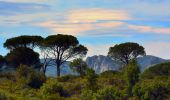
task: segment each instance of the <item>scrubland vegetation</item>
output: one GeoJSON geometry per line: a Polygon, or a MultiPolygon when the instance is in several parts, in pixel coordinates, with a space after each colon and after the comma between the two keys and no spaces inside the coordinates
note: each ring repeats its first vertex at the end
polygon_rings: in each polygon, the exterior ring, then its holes
{"type": "Polygon", "coordinates": [[[9,72],[0,72],[0,100],[170,100],[170,63],[164,63],[152,66],[144,71],[145,72],[140,72],[136,59],[139,55],[143,56],[146,54],[143,47],[136,43],[124,43],[110,48],[108,55],[114,59],[122,63],[122,68],[117,71],[106,71],[97,75],[94,70],[89,67],[82,59],[87,52],[87,48],[82,45],[80,45],[76,38],[72,36],[62,35],[57,35],[55,36],[50,36],[45,39],[38,37],[31,37],[27,36],[23,37],[18,37],[23,41],[18,42],[18,38],[9,39],[4,45],[4,47],[7,47],[11,52],[4,57],[0,56],[0,66],[7,65],[15,69],[15,71],[9,72]],[[77,75],[68,75],[60,76],[60,68],[63,62],[76,57],[79,59],[74,59],[70,64],[71,70],[72,68],[77,75]],[[49,77],[45,76],[46,68],[51,64],[55,64],[57,71],[58,76],[54,77],[49,77]],[[39,47],[43,56],[46,60],[42,63],[39,58],[39,54],[34,51],[34,47],[39,47]],[[52,55],[48,53],[54,54],[52,55]]]}
{"type": "Polygon", "coordinates": [[[5,73],[0,75],[0,100],[169,100],[170,98],[170,63],[166,63],[153,66],[140,74],[135,61],[130,63],[127,67],[120,71],[107,71],[97,75],[92,69],[88,69],[86,75],[80,76],[68,75],[54,78],[50,77],[46,77],[41,73],[25,65],[20,66],[15,73],[5,73]]]}

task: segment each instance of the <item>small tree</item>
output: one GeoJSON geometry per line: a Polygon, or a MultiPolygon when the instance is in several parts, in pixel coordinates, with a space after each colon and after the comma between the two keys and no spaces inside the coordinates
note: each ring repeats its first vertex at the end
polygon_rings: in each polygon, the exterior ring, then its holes
{"type": "Polygon", "coordinates": [[[71,35],[65,35],[59,34],[57,35],[53,35],[49,36],[46,38],[44,43],[45,49],[49,50],[49,51],[51,58],[56,65],[57,71],[57,76],[60,76],[60,66],[69,59],[82,56],[86,55],[87,51],[87,48],[82,45],[80,45],[76,37],[75,37],[71,35]]]}
{"type": "Polygon", "coordinates": [[[17,67],[21,64],[27,65],[30,66],[38,67],[37,65],[41,64],[40,63],[39,54],[35,52],[31,49],[22,47],[20,47],[15,49],[11,51],[9,51],[11,52],[7,54],[5,58],[7,62],[7,64],[11,66],[16,68],[17,67]]]}
{"type": "Polygon", "coordinates": [[[79,76],[84,76],[86,73],[88,67],[87,66],[86,62],[84,61],[80,58],[73,60],[70,64],[71,69],[73,69],[75,71],[81,75],[79,76]]]}
{"type": "Polygon", "coordinates": [[[53,60],[50,55],[51,51],[52,50],[48,49],[48,47],[45,43],[45,39],[44,39],[40,42],[39,42],[38,46],[40,50],[40,54],[43,60],[41,63],[42,63],[41,69],[45,75],[48,65],[49,66],[55,66],[53,60]],[[50,60],[50,58],[51,58],[51,59],[50,60]]]}
{"type": "Polygon", "coordinates": [[[128,93],[130,97],[132,94],[132,90],[133,86],[137,83],[139,79],[139,75],[140,71],[138,66],[136,60],[132,60],[125,69],[125,77],[127,82],[128,88],[128,93]]]}
{"type": "Polygon", "coordinates": [[[34,88],[40,88],[46,80],[46,78],[43,73],[42,75],[41,73],[26,65],[20,65],[18,69],[16,71],[16,78],[18,82],[19,83],[25,87],[26,86],[28,86],[34,88]]]}
{"type": "Polygon", "coordinates": [[[86,84],[86,88],[89,90],[95,91],[96,92],[98,87],[97,82],[97,76],[94,70],[92,69],[88,69],[87,71],[86,82],[87,80],[86,84]]]}
{"type": "Polygon", "coordinates": [[[126,65],[128,64],[130,60],[135,59],[139,56],[141,55],[141,56],[145,55],[145,51],[143,47],[136,43],[126,42],[128,43],[124,43],[117,45],[113,46],[115,47],[110,47],[108,54],[108,56],[114,59],[115,60],[120,61],[126,65]]]}

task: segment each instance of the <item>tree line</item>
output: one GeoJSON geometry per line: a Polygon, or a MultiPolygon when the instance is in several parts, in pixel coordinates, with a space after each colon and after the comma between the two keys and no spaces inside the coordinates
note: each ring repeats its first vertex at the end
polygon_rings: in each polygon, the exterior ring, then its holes
{"type": "MultiPolygon", "coordinates": [[[[47,69],[48,66],[56,66],[57,72],[57,76],[60,76],[60,67],[61,69],[63,63],[69,60],[73,60],[70,64],[71,68],[77,72],[82,76],[86,73],[87,68],[87,64],[81,58],[85,57],[88,51],[87,47],[83,46],[85,45],[80,44],[77,38],[71,35],[68,35],[58,34],[56,35],[51,35],[45,38],[44,38],[40,36],[27,36],[29,35],[20,36],[8,39],[5,41],[4,46],[6,48],[10,51],[9,52],[5,57],[0,56],[0,66],[4,65],[5,64],[12,67],[16,68],[22,64],[34,67],[34,68],[41,69],[43,73],[45,73],[47,69]],[[43,62],[40,62],[40,56],[43,60],[43,62]]],[[[144,48],[145,47],[143,47],[137,43],[129,42],[125,42],[127,43],[118,44],[114,46],[109,48],[108,56],[115,60],[120,62],[125,65],[128,65],[129,63],[132,59],[136,59],[138,56],[142,56],[146,54],[144,48]]]]}

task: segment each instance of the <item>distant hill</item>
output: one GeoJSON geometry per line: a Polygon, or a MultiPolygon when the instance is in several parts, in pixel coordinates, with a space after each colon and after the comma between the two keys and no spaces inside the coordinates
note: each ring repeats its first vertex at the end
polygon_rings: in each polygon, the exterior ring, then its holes
{"type": "MultiPolygon", "coordinates": [[[[94,55],[96,56],[88,57],[87,57],[86,61],[89,67],[94,69],[97,72],[95,73],[99,73],[109,70],[118,70],[122,67],[121,63],[118,62],[113,60],[109,57],[101,55],[98,56],[94,55]]],[[[154,65],[165,62],[170,62],[170,60],[168,60],[157,57],[149,55],[146,56],[142,57],[139,57],[138,59],[138,63],[140,66],[140,70],[143,71],[147,68],[154,65]]],[[[61,74],[63,75],[70,74],[74,74],[70,68],[69,67],[69,62],[68,62],[64,64],[63,63],[63,67],[61,67],[61,74]]],[[[54,67],[49,67],[47,73],[47,75],[51,76],[55,76],[56,74],[56,68],[54,67]]]]}
{"type": "Polygon", "coordinates": [[[101,55],[97,56],[87,57],[86,62],[89,67],[94,69],[96,72],[96,73],[100,73],[108,70],[118,70],[121,66],[121,64],[116,61],[113,60],[109,57],[101,55]]]}
{"type": "MultiPolygon", "coordinates": [[[[87,64],[92,68],[98,73],[100,73],[107,70],[117,70],[121,68],[123,66],[118,62],[113,60],[109,57],[101,55],[97,56],[88,57],[86,60],[87,64]]],[[[169,62],[169,60],[167,60],[157,57],[149,55],[142,57],[140,57],[137,59],[138,63],[140,66],[140,70],[143,71],[150,66],[161,63],[165,62],[169,62]]]]}
{"type": "Polygon", "coordinates": [[[170,62],[170,60],[163,59],[155,56],[150,55],[146,55],[148,56],[140,57],[138,58],[138,62],[140,66],[141,71],[143,71],[147,68],[154,65],[166,62],[170,62]]]}
{"type": "MultiPolygon", "coordinates": [[[[121,63],[113,60],[109,57],[101,55],[98,56],[94,55],[96,56],[87,57],[86,61],[89,67],[94,69],[97,72],[95,73],[99,73],[109,70],[118,70],[122,67],[121,63]]],[[[137,59],[138,63],[140,66],[140,70],[143,71],[147,68],[149,68],[151,66],[165,62],[170,62],[170,60],[168,60],[157,57],[150,55],[146,55],[148,56],[140,57],[137,59]]],[[[69,62],[67,62],[63,64],[61,68],[61,75],[72,74],[76,74],[70,69],[69,64],[69,62]]],[[[56,76],[56,67],[54,66],[52,67],[48,67],[46,75],[47,74],[49,76],[56,76]]],[[[5,72],[9,70],[10,70],[12,69],[7,69],[5,72]]],[[[43,59],[41,59],[41,62],[43,62],[43,59]]],[[[0,71],[3,71],[3,69],[0,69],[0,71]]]]}

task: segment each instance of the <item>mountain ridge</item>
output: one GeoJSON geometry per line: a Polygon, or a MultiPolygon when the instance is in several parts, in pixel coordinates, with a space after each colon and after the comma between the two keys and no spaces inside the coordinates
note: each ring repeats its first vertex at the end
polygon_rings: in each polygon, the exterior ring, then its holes
{"type": "MultiPolygon", "coordinates": [[[[93,55],[95,56],[87,57],[85,61],[86,61],[87,65],[91,68],[95,70],[96,74],[97,72],[98,74],[108,70],[118,70],[122,67],[120,63],[120,62],[115,61],[113,60],[109,57],[102,55],[93,55]]],[[[140,69],[142,72],[147,68],[156,64],[162,63],[165,62],[170,62],[170,60],[168,60],[158,57],[151,55],[147,55],[143,57],[138,57],[137,60],[140,67],[140,69]]],[[[61,67],[61,71],[62,75],[70,74],[74,74],[73,73],[69,67],[69,62],[67,62],[67,64],[62,65],[65,67],[61,67]]],[[[54,76],[56,73],[56,69],[55,67],[53,68],[49,68],[47,71],[47,75],[54,76]]]]}

